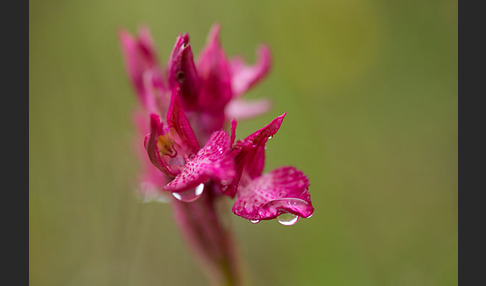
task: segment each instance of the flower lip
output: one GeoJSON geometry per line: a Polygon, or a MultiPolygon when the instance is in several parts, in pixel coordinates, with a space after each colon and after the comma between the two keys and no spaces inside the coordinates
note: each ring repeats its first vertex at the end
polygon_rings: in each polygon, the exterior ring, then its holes
{"type": "Polygon", "coordinates": [[[300,217],[306,218],[311,216],[314,210],[310,198],[310,194],[308,190],[309,182],[303,172],[291,166],[277,168],[276,169],[264,175],[254,179],[238,190],[237,198],[233,207],[233,212],[237,215],[250,220],[266,220],[273,219],[284,213],[290,213],[300,217]]]}

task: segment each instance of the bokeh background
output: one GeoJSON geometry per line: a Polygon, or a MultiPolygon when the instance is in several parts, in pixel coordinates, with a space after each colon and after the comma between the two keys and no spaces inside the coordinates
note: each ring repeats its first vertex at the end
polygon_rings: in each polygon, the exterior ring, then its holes
{"type": "Polygon", "coordinates": [[[273,50],[274,65],[270,76],[248,94],[249,98],[271,98],[275,108],[267,115],[240,123],[238,134],[241,139],[285,111],[289,113],[276,137],[268,143],[266,171],[281,165],[295,165],[309,175],[315,215],[289,228],[270,220],[254,225],[234,215],[232,221],[245,263],[249,285],[457,285],[457,24],[457,0],[409,1],[339,0],[263,1],[194,1],[34,0],[30,2],[29,42],[30,71],[29,82],[30,188],[29,203],[30,285],[206,285],[206,281],[185,247],[173,222],[169,204],[143,203],[134,195],[138,165],[131,143],[135,132],[130,116],[137,103],[125,72],[116,30],[123,27],[134,33],[140,24],[150,25],[160,57],[167,60],[178,33],[189,32],[194,53],[199,54],[212,23],[222,24],[222,43],[229,56],[240,54],[253,63],[257,44],[267,42],[273,50]]]}

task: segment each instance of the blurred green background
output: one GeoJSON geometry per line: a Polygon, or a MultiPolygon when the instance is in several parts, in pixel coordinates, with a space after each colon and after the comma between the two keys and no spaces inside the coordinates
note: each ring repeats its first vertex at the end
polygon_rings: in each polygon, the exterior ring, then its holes
{"type": "Polygon", "coordinates": [[[194,53],[199,54],[212,23],[222,23],[222,43],[229,56],[240,54],[253,63],[257,44],[266,41],[272,48],[274,65],[270,76],[248,94],[248,98],[271,98],[275,107],[268,115],[239,123],[238,138],[245,136],[287,110],[288,115],[275,139],[269,143],[266,171],[281,165],[295,165],[309,176],[315,215],[290,227],[282,226],[273,220],[254,225],[234,215],[232,221],[245,263],[247,279],[250,285],[457,285],[457,14],[457,1],[367,1],[363,0],[305,1],[138,1],[88,0],[82,1],[32,0],[29,9],[30,105],[29,179],[30,285],[206,285],[206,280],[191,258],[173,222],[170,205],[158,203],[142,204],[134,194],[138,164],[131,145],[135,131],[130,116],[137,103],[125,72],[116,30],[123,27],[134,33],[141,23],[150,26],[160,57],[166,62],[178,33],[189,31],[194,53]]]}

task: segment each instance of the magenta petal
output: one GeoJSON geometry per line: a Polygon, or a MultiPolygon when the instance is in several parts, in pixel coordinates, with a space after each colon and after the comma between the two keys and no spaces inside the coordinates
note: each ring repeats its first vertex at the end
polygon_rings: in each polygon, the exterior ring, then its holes
{"type": "Polygon", "coordinates": [[[306,176],[299,170],[290,166],[288,167],[281,167],[251,181],[244,186],[239,188],[236,200],[233,207],[233,212],[237,215],[250,220],[266,220],[275,218],[284,213],[290,213],[305,218],[310,217],[313,213],[314,209],[311,202],[310,195],[308,190],[309,182],[306,176]]]}
{"type": "Polygon", "coordinates": [[[206,46],[200,55],[198,60],[197,67],[201,82],[201,87],[198,102],[199,100],[199,105],[204,111],[215,112],[222,112],[225,106],[233,96],[231,86],[230,68],[223,49],[220,45],[219,38],[220,25],[214,25],[210,32],[206,46]]]}
{"type": "Polygon", "coordinates": [[[199,88],[199,79],[193,59],[193,55],[191,47],[189,43],[189,37],[187,33],[178,37],[170,58],[168,70],[168,77],[169,85],[172,90],[178,87],[181,89],[180,93],[183,106],[186,110],[193,110],[197,108],[197,104],[199,88]]]}
{"type": "Polygon", "coordinates": [[[222,130],[213,133],[205,146],[193,158],[188,161],[180,174],[173,179],[165,188],[165,190],[175,192],[181,192],[195,187],[202,183],[204,183],[209,179],[213,179],[219,184],[223,186],[230,184],[235,176],[235,168],[233,159],[230,153],[231,148],[230,141],[230,136],[226,131],[222,130]]]}
{"type": "Polygon", "coordinates": [[[185,155],[194,154],[199,150],[199,144],[192,128],[188,120],[180,103],[178,94],[181,90],[176,89],[172,91],[171,101],[167,116],[167,123],[171,131],[170,137],[183,149],[179,150],[185,155]]]}
{"type": "Polygon", "coordinates": [[[166,116],[170,101],[169,94],[166,90],[162,78],[153,70],[148,70],[144,72],[143,77],[144,90],[146,97],[144,106],[148,114],[149,113],[156,113],[161,114],[162,118],[166,116]]]}
{"type": "Polygon", "coordinates": [[[269,100],[265,99],[249,101],[240,99],[234,99],[227,105],[225,110],[226,116],[230,118],[241,119],[246,119],[258,116],[263,114],[270,110],[271,106],[271,102],[269,100]]]}
{"type": "Polygon", "coordinates": [[[147,108],[147,94],[144,85],[144,73],[150,69],[153,73],[163,85],[163,76],[161,71],[158,67],[158,65],[154,47],[148,28],[142,28],[139,32],[139,37],[135,38],[126,31],[122,29],[119,33],[119,38],[121,43],[122,51],[124,55],[126,68],[128,72],[129,76],[143,106],[147,108]]]}
{"type": "Polygon", "coordinates": [[[152,113],[150,116],[150,133],[145,138],[144,144],[151,162],[156,167],[161,171],[169,176],[174,176],[178,174],[165,162],[162,156],[167,155],[172,156],[175,152],[173,148],[171,140],[168,135],[164,130],[163,125],[158,115],[152,113]]]}
{"type": "Polygon", "coordinates": [[[277,117],[265,127],[253,133],[243,140],[239,140],[235,145],[232,152],[235,159],[237,174],[234,181],[227,189],[224,194],[233,198],[236,194],[242,175],[248,179],[253,179],[260,176],[262,174],[265,162],[265,144],[279,129],[286,114],[285,113],[278,117],[277,117]]]}
{"type": "Polygon", "coordinates": [[[231,82],[234,95],[238,96],[244,93],[267,75],[270,70],[271,66],[271,54],[270,49],[265,45],[261,45],[258,50],[258,55],[257,62],[253,66],[249,66],[244,63],[243,59],[239,58],[236,58],[231,61],[231,66],[232,78],[231,82]]]}
{"type": "Polygon", "coordinates": [[[137,155],[142,165],[138,178],[139,184],[137,189],[138,193],[146,202],[154,200],[161,200],[166,192],[163,192],[163,187],[168,181],[167,177],[162,173],[152,164],[142,143],[139,139],[143,137],[150,132],[148,120],[144,112],[137,111],[133,113],[133,118],[137,132],[137,139],[134,143],[134,147],[137,155]]]}
{"type": "Polygon", "coordinates": [[[280,116],[277,117],[271,122],[263,128],[259,130],[248,136],[245,140],[246,141],[250,141],[254,144],[261,145],[261,144],[265,144],[272,136],[276,134],[280,127],[286,115],[286,113],[285,113],[280,116]]]}
{"type": "Polygon", "coordinates": [[[276,134],[280,127],[286,114],[285,113],[271,121],[268,125],[261,129],[248,136],[244,141],[245,146],[239,156],[245,157],[245,171],[251,179],[259,176],[262,174],[265,162],[265,145],[269,139],[276,134]]]}

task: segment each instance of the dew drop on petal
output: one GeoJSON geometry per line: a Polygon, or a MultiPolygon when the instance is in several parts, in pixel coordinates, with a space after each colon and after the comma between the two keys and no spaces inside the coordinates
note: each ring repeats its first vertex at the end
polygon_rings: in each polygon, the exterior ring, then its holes
{"type": "Polygon", "coordinates": [[[306,201],[298,198],[285,198],[285,201],[286,199],[288,205],[293,206],[306,206],[309,204],[306,201]]]}
{"type": "Polygon", "coordinates": [[[289,213],[284,213],[277,217],[277,219],[280,224],[288,226],[293,225],[298,221],[299,217],[299,216],[289,213]]]}
{"type": "Polygon", "coordinates": [[[251,223],[255,224],[260,222],[260,220],[250,220],[251,223]]]}
{"type": "Polygon", "coordinates": [[[184,202],[192,202],[194,201],[202,195],[204,189],[204,185],[203,183],[199,184],[196,188],[181,192],[173,192],[172,195],[178,200],[184,202]]]}

